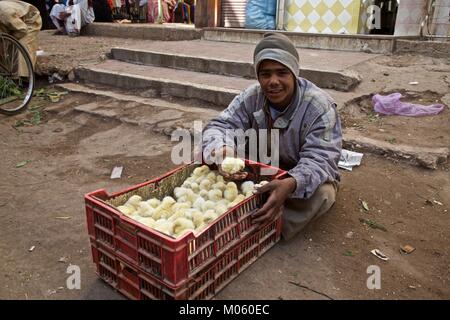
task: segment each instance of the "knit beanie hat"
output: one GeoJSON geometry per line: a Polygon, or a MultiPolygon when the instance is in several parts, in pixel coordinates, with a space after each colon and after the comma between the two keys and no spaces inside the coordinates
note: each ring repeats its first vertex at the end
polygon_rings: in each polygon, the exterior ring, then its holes
{"type": "Polygon", "coordinates": [[[266,33],[261,41],[256,45],[253,58],[254,60],[254,66],[257,78],[258,78],[258,73],[259,67],[262,61],[267,59],[269,60],[273,60],[280,63],[289,68],[296,78],[299,74],[299,55],[294,45],[288,37],[280,33],[275,33],[266,33]]]}

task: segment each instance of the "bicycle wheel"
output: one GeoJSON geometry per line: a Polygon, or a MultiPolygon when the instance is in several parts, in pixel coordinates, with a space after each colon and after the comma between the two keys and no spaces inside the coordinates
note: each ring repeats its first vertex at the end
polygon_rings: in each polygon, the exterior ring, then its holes
{"type": "Polygon", "coordinates": [[[1,33],[0,36],[0,112],[9,115],[17,114],[24,109],[32,98],[35,81],[33,66],[27,50],[13,37],[9,35],[1,33]]]}

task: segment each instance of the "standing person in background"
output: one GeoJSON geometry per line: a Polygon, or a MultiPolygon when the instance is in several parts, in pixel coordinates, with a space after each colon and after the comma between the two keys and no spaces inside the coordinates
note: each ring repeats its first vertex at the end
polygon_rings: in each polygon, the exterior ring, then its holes
{"type": "Polygon", "coordinates": [[[93,8],[96,22],[113,22],[113,19],[111,7],[108,1],[109,0],[93,0],[93,8]]]}

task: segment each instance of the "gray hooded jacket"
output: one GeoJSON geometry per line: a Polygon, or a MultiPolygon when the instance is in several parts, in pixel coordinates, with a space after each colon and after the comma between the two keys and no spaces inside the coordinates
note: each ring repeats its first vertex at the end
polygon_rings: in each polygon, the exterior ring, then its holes
{"type": "Polygon", "coordinates": [[[211,161],[210,155],[213,150],[225,145],[235,148],[234,136],[229,134],[229,130],[238,129],[268,129],[269,122],[273,122],[272,129],[279,129],[279,144],[280,166],[283,170],[288,170],[289,175],[296,179],[297,187],[291,197],[303,199],[309,198],[319,186],[326,182],[338,182],[340,178],[338,166],[342,145],[341,123],[333,99],[325,92],[306,79],[297,78],[297,86],[292,103],[273,121],[269,121],[270,114],[267,101],[259,84],[251,86],[238,95],[222,113],[207,124],[203,131],[202,147],[205,160],[211,161]]]}

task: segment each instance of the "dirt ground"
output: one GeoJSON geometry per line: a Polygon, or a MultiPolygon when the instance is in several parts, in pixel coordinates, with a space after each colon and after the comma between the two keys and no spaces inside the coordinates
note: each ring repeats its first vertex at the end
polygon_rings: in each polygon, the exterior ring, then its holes
{"type": "MultiPolygon", "coordinates": [[[[77,111],[73,108],[98,101],[99,97],[80,93],[62,94],[60,102],[52,103],[46,98],[46,93],[60,90],[43,82],[43,94],[32,101],[31,110],[14,117],[0,116],[0,149],[2,153],[0,189],[0,299],[125,299],[96,277],[90,250],[83,197],[85,193],[104,188],[111,193],[157,176],[174,167],[170,160],[172,143],[165,133],[155,133],[152,127],[123,122],[119,119],[77,111]],[[81,267],[81,290],[70,290],[66,288],[67,268],[71,264],[81,267]],[[125,167],[122,179],[110,180],[111,169],[117,165],[125,167]]],[[[300,236],[289,242],[280,242],[231,283],[218,295],[219,299],[450,299],[450,186],[449,163],[441,165],[437,170],[428,170],[399,161],[365,153],[361,166],[351,171],[342,171],[342,181],[336,204],[327,215],[309,225],[300,236]],[[366,287],[368,266],[380,266],[381,274],[381,290],[370,290],[366,287]],[[377,248],[391,259],[383,261],[369,252],[377,248]],[[402,254],[399,247],[410,244],[416,250],[409,254],[402,254]],[[368,226],[362,220],[375,222],[381,229],[368,226]],[[326,295],[300,287],[296,283],[326,295]]],[[[392,92],[395,88],[403,90],[410,101],[418,103],[447,102],[449,70],[448,60],[417,56],[385,56],[354,68],[367,79],[354,92],[343,94],[340,110],[344,125],[360,130],[362,134],[396,144],[442,147],[450,146],[449,108],[436,117],[416,118],[375,116],[368,105],[371,93],[392,92]],[[402,84],[416,72],[415,80],[427,84],[419,88],[402,84]]],[[[78,47],[67,38],[44,35],[48,40],[47,52],[62,52],[52,58],[62,65],[70,65],[98,59],[120,40],[83,38],[91,44],[82,57],[68,61],[63,52],[78,47]],[[52,49],[58,41],[67,41],[64,48],[52,49]]]]}

